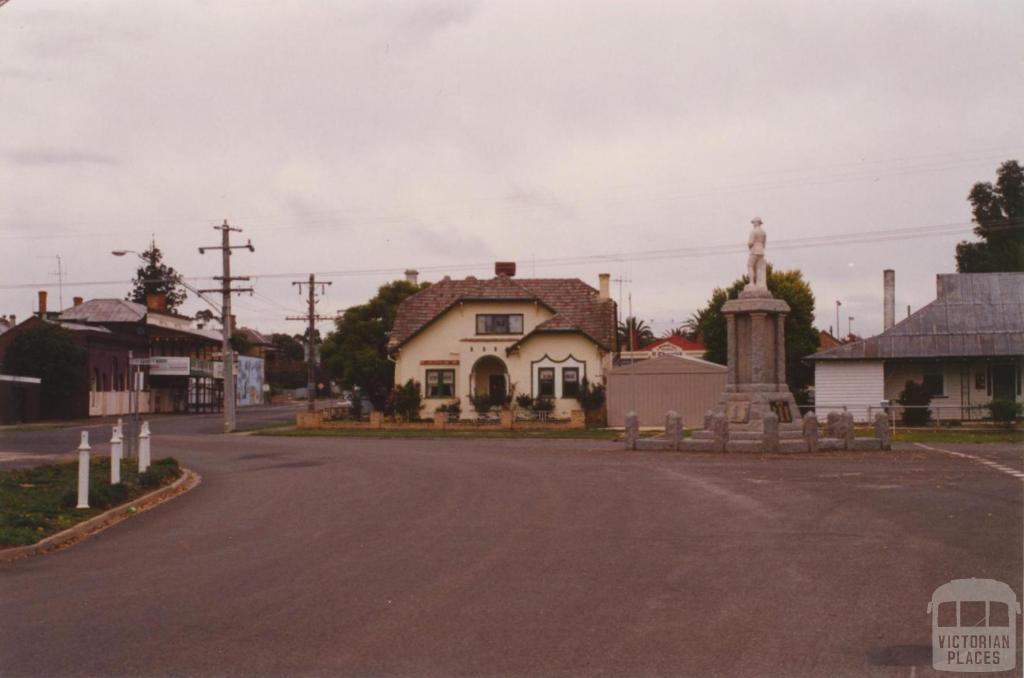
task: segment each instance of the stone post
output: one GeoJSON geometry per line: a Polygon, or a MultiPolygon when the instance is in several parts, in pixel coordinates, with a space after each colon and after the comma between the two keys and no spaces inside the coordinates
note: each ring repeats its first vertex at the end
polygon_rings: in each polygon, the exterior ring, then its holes
{"type": "Polygon", "coordinates": [[[151,435],[148,421],[142,421],[141,428],[139,435],[139,446],[138,467],[139,473],[143,473],[150,467],[151,455],[150,441],[151,435]]]}
{"type": "Polygon", "coordinates": [[[803,427],[802,434],[807,446],[807,452],[818,452],[818,421],[814,412],[809,412],[803,416],[803,427]]]}
{"type": "Polygon", "coordinates": [[[713,451],[721,453],[726,451],[726,447],[728,436],[728,422],[724,414],[717,413],[712,416],[713,451]]]}
{"type": "Polygon", "coordinates": [[[713,420],[714,414],[713,410],[708,409],[705,413],[703,419],[703,431],[711,431],[713,427],[713,420]]]}
{"type": "Polygon", "coordinates": [[[891,433],[888,418],[885,412],[879,412],[875,414],[874,423],[874,429],[875,437],[879,439],[882,450],[891,450],[891,433]]]}
{"type": "MultiPolygon", "coordinates": [[[[737,355],[736,318],[734,313],[726,314],[727,336],[727,390],[737,382],[737,355]]],[[[705,428],[708,428],[706,424],[705,428]]]]}
{"type": "Polygon", "coordinates": [[[683,428],[680,415],[674,411],[669,411],[666,416],[665,431],[665,436],[674,451],[681,448],[683,428]]]}
{"type": "Polygon", "coordinates": [[[447,425],[448,419],[448,412],[435,412],[433,416],[433,426],[438,429],[445,429],[447,425]]]}
{"type": "Polygon", "coordinates": [[[120,469],[121,471],[121,460],[123,456],[123,441],[120,429],[114,427],[110,444],[111,448],[110,459],[110,484],[116,484],[121,482],[120,469]]]}
{"type": "Polygon", "coordinates": [[[852,413],[846,411],[842,416],[842,428],[844,449],[853,449],[854,432],[854,419],[852,413]]]}
{"type": "MultiPolygon", "coordinates": [[[[514,426],[515,414],[511,409],[502,409],[500,412],[501,429],[511,430],[514,426]]],[[[572,423],[570,424],[570,428],[578,428],[572,424],[575,424],[577,411],[572,411],[572,423]]]]}
{"type": "Polygon", "coordinates": [[[383,413],[378,410],[374,410],[369,415],[369,421],[371,429],[383,429],[383,413]]]}
{"type": "Polygon", "coordinates": [[[631,411],[625,416],[625,433],[624,438],[626,450],[636,450],[639,437],[639,428],[638,417],[636,413],[631,411]]]}
{"type": "Polygon", "coordinates": [[[779,423],[777,415],[773,412],[764,413],[763,420],[763,426],[764,436],[763,438],[764,452],[769,453],[778,453],[780,448],[779,441],[779,423]]]}
{"type": "Polygon", "coordinates": [[[841,426],[842,416],[839,412],[832,411],[828,413],[826,421],[826,437],[833,438],[842,438],[841,426]]]}
{"type": "Polygon", "coordinates": [[[785,390],[781,387],[787,383],[786,374],[785,327],[784,326],[786,313],[780,313],[776,315],[776,341],[775,339],[776,359],[776,382],[780,385],[779,390],[785,390]]]}
{"type": "Polygon", "coordinates": [[[750,315],[751,337],[750,347],[751,382],[756,384],[765,383],[765,369],[767,365],[765,353],[765,335],[766,313],[753,311],[750,315]]]}
{"type": "Polygon", "coordinates": [[[570,429],[582,429],[586,428],[586,415],[584,410],[572,410],[570,414],[570,429]]]}
{"type": "Polygon", "coordinates": [[[88,509],[89,482],[90,464],[89,456],[91,448],[89,444],[89,436],[88,431],[82,431],[78,451],[78,476],[77,509],[88,509]]]}

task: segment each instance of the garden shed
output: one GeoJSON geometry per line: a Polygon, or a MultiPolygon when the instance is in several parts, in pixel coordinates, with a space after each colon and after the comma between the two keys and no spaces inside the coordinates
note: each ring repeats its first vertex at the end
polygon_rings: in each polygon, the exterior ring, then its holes
{"type": "Polygon", "coordinates": [[[663,426],[666,413],[671,410],[680,413],[685,427],[702,427],[705,412],[716,404],[725,389],[727,368],[722,365],[687,356],[665,355],[659,357],[613,368],[608,376],[607,387],[608,425],[622,426],[627,412],[636,411],[641,426],[663,426]]]}

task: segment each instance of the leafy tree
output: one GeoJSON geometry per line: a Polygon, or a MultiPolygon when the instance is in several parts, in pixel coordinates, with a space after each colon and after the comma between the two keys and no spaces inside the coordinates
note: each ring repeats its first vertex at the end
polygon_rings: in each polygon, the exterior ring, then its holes
{"type": "MultiPolygon", "coordinates": [[[[813,381],[813,369],[802,362],[802,358],[815,352],[818,346],[818,331],[813,325],[815,301],[813,292],[799,270],[775,271],[769,264],[767,285],[769,290],[774,296],[787,302],[791,308],[785,319],[786,381],[792,389],[802,389],[813,381]]],[[[702,319],[699,330],[705,345],[705,360],[727,365],[727,341],[726,318],[721,309],[727,300],[736,299],[749,280],[746,276],[742,276],[726,289],[716,288],[706,306],[694,314],[702,319]]]]}
{"type": "Polygon", "coordinates": [[[238,353],[244,355],[252,348],[252,344],[244,333],[237,331],[232,333],[229,341],[233,351],[238,353]]]}
{"type": "Polygon", "coordinates": [[[71,332],[55,324],[43,323],[18,332],[6,352],[3,371],[11,375],[41,378],[41,401],[45,416],[63,418],[75,416],[74,398],[85,385],[85,366],[87,357],[85,349],[76,343],[71,332]]]}
{"type": "Polygon", "coordinates": [[[299,361],[304,360],[305,354],[304,344],[297,337],[282,333],[273,333],[270,338],[272,343],[280,355],[290,360],[299,361]]]}
{"type": "Polygon", "coordinates": [[[621,350],[640,349],[656,340],[653,332],[649,326],[643,321],[630,316],[625,321],[618,324],[618,342],[621,350]]]}
{"type": "Polygon", "coordinates": [[[427,287],[429,283],[414,284],[403,280],[389,283],[380,287],[376,295],[365,304],[351,307],[336,321],[336,329],[327,336],[321,347],[322,362],[332,377],[340,381],[343,388],[359,387],[376,408],[383,409],[387,402],[394,378],[394,363],[389,359],[387,344],[394,322],[398,307],[406,298],[427,287]]]}
{"type": "Polygon", "coordinates": [[[1012,160],[1003,163],[997,171],[997,183],[981,182],[975,184],[968,197],[972,207],[973,220],[975,224],[974,233],[981,238],[980,242],[961,241],[956,248],[957,271],[963,273],[1013,271],[1024,271],[1024,171],[1018,162],[1012,160]]]}
{"type": "Polygon", "coordinates": [[[141,254],[147,263],[137,269],[132,289],[127,298],[130,301],[146,304],[146,294],[165,293],[167,310],[173,313],[185,300],[187,295],[184,286],[179,282],[180,276],[173,268],[163,263],[163,256],[161,250],[152,242],[149,248],[141,254]]]}

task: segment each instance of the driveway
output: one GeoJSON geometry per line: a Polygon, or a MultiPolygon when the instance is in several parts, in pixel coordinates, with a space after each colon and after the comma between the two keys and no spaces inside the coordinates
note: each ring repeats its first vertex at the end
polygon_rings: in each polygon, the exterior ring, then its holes
{"type": "MultiPolygon", "coordinates": [[[[582,441],[329,439],[164,434],[154,439],[154,456],[172,454],[204,476],[198,489],[61,552],[0,566],[0,673],[6,676],[127,676],[546,675],[886,676],[931,675],[928,601],[934,588],[956,577],[988,577],[1007,582],[1020,594],[1022,573],[1022,480],[970,458],[913,447],[890,453],[839,453],[777,458],[625,452],[612,443],[582,441]]],[[[971,452],[1024,471],[1019,449],[970,446],[971,452]]]]}

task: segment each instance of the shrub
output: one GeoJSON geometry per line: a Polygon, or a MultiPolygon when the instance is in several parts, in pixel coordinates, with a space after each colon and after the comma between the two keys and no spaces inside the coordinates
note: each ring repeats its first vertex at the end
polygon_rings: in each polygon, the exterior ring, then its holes
{"type": "Polygon", "coordinates": [[[553,411],[555,406],[554,399],[549,396],[541,396],[533,400],[532,409],[536,412],[543,412],[548,413],[553,411]]]}
{"type": "Polygon", "coordinates": [[[532,395],[524,394],[520,394],[515,397],[515,401],[518,407],[522,409],[532,409],[533,401],[532,395]]]}
{"type": "Polygon", "coordinates": [[[404,421],[416,421],[419,417],[422,398],[419,383],[409,379],[405,384],[399,387],[395,387],[392,398],[394,413],[404,421]]]}
{"type": "Polygon", "coordinates": [[[450,414],[457,416],[461,414],[461,399],[456,399],[448,403],[446,411],[450,414]]]}
{"type": "Polygon", "coordinates": [[[1011,400],[994,400],[986,405],[991,417],[994,422],[1009,426],[1017,419],[1021,418],[1024,407],[1022,404],[1011,400]]]}
{"type": "Polygon", "coordinates": [[[495,406],[491,396],[488,394],[475,394],[470,396],[470,402],[473,409],[480,417],[486,414],[495,406]]]}
{"type": "Polygon", "coordinates": [[[585,376],[582,381],[576,398],[584,412],[593,412],[601,409],[605,402],[605,387],[601,384],[592,387],[585,376]]]}
{"type": "Polygon", "coordinates": [[[897,399],[898,403],[909,408],[904,410],[902,420],[904,425],[915,426],[927,425],[931,418],[931,410],[926,408],[931,403],[932,393],[921,383],[907,381],[904,388],[897,399]]]}
{"type": "Polygon", "coordinates": [[[180,476],[180,468],[177,460],[172,457],[168,457],[153,462],[149,468],[143,473],[139,475],[139,485],[144,488],[152,488],[161,486],[175,479],[180,476]]]}

